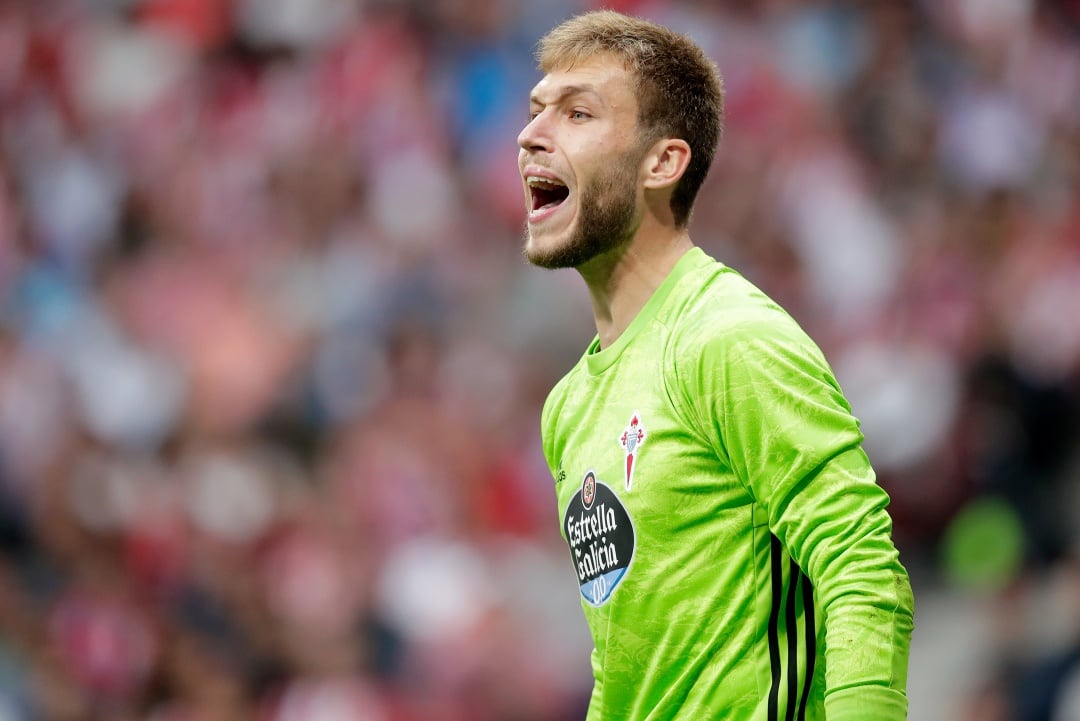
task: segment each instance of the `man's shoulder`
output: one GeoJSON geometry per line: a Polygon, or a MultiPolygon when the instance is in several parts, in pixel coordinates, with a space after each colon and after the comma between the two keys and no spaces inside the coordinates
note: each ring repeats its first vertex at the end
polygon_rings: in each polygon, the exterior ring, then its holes
{"type": "Polygon", "coordinates": [[[717,342],[736,341],[741,337],[775,333],[787,334],[799,331],[798,326],[789,314],[763,290],[732,267],[716,262],[713,268],[702,267],[687,283],[679,303],[675,304],[667,321],[672,345],[677,349],[695,348],[717,342]]]}

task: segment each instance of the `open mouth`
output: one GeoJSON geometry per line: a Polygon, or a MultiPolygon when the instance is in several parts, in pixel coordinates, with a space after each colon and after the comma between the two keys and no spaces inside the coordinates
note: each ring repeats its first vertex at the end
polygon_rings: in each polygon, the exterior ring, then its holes
{"type": "Polygon", "coordinates": [[[569,197],[569,188],[557,180],[535,176],[528,176],[526,180],[530,195],[530,211],[534,212],[542,210],[553,209],[563,203],[569,197]]]}

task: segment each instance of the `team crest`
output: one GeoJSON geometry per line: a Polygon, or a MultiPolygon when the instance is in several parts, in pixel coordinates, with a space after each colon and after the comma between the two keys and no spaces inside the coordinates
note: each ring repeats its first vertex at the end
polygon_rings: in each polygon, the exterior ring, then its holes
{"type": "Polygon", "coordinates": [[[625,487],[629,492],[632,484],[635,459],[646,438],[646,433],[638,413],[634,412],[627,426],[620,437],[620,444],[626,454],[625,473],[625,487]]]}

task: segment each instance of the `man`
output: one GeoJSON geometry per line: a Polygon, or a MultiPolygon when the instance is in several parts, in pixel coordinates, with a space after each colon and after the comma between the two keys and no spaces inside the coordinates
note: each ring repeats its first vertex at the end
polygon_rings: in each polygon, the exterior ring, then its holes
{"type": "Polygon", "coordinates": [[[886,498],[862,449],[860,430],[821,352],[786,313],[747,281],[694,246],[687,230],[694,199],[715,154],[722,118],[721,84],[716,69],[695,44],[663,27],[608,10],[573,17],[540,40],[538,58],[544,76],[532,91],[530,120],[519,136],[519,163],[527,200],[526,256],[539,267],[576,267],[588,286],[598,333],[583,357],[551,393],[542,413],[543,448],[555,480],[560,516],[595,647],[592,659],[594,684],[587,721],[752,720],[888,721],[906,718],[906,681],[913,603],[908,578],[892,542],[886,498]]]}

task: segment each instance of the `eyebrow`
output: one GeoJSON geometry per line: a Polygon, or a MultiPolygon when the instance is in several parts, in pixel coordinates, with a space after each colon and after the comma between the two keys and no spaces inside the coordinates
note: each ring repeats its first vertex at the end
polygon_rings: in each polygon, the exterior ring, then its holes
{"type": "Polygon", "coordinates": [[[601,97],[595,86],[587,83],[582,85],[574,85],[564,86],[549,103],[544,103],[534,92],[530,96],[530,104],[543,105],[556,104],[571,96],[585,94],[594,96],[597,100],[601,100],[601,97]]]}

